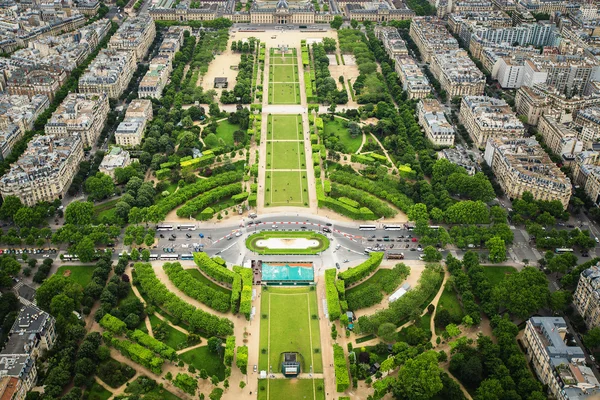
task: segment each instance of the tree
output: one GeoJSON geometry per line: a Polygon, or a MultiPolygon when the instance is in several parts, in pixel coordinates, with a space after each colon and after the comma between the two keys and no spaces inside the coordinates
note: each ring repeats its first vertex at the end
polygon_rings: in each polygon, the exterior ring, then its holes
{"type": "Polygon", "coordinates": [[[65,221],[67,224],[71,224],[79,226],[90,224],[92,222],[92,218],[94,206],[91,202],[74,201],[68,205],[65,211],[65,221]]]}
{"type": "Polygon", "coordinates": [[[81,262],[85,262],[84,263],[93,261],[96,253],[94,243],[89,236],[85,236],[84,238],[80,240],[75,247],[74,252],[79,258],[81,262]]]}
{"type": "Polygon", "coordinates": [[[149,250],[147,249],[143,249],[141,253],[142,260],[145,262],[148,262],[151,254],[149,250]]]}
{"type": "Polygon", "coordinates": [[[352,19],[350,23],[351,27],[354,29],[356,29],[357,28],[359,24],[357,20],[353,19],[352,19]]]}
{"type": "Polygon", "coordinates": [[[423,249],[423,256],[424,254],[423,260],[427,262],[437,262],[441,260],[443,256],[442,255],[439,251],[432,246],[428,246],[423,249]]]}
{"type": "Polygon", "coordinates": [[[85,182],[85,192],[89,194],[89,197],[93,200],[101,200],[106,198],[110,196],[114,193],[115,186],[114,185],[113,179],[109,176],[101,172],[97,172],[96,175],[89,177],[85,182]]]}
{"type": "Polygon", "coordinates": [[[343,24],[343,20],[341,16],[337,15],[336,15],[332,21],[330,23],[331,28],[334,29],[339,30],[342,24],[343,24]]]}
{"type": "Polygon", "coordinates": [[[434,351],[428,351],[408,360],[399,370],[398,377],[392,384],[392,392],[396,398],[412,400],[425,400],[433,398],[443,387],[442,381],[440,376],[441,370],[438,365],[438,354],[434,351]]]}
{"type": "Polygon", "coordinates": [[[521,271],[510,274],[503,280],[493,287],[491,294],[491,300],[498,309],[503,308],[520,318],[525,318],[547,305],[549,297],[548,281],[544,273],[536,268],[530,267],[526,267],[521,271]]]}
{"type": "Polygon", "coordinates": [[[584,335],[583,343],[584,341],[585,346],[591,349],[595,349],[599,347],[600,347],[600,327],[595,327],[591,329],[584,335]]]}
{"type": "Polygon", "coordinates": [[[506,254],[506,246],[504,240],[497,236],[495,236],[486,241],[486,246],[489,251],[489,258],[491,262],[496,263],[501,263],[507,259],[506,254]]]}
{"type": "Polygon", "coordinates": [[[124,201],[120,201],[115,204],[115,214],[116,216],[124,221],[127,221],[131,208],[130,204],[124,201]]]}
{"type": "Polygon", "coordinates": [[[378,331],[378,336],[387,342],[392,342],[396,340],[396,327],[394,324],[390,323],[384,323],[379,326],[378,331]]]}
{"type": "Polygon", "coordinates": [[[13,196],[6,196],[3,200],[2,206],[0,208],[0,219],[5,220],[12,220],[14,216],[19,209],[23,207],[21,200],[17,197],[13,196]]]}
{"type": "Polygon", "coordinates": [[[570,292],[566,290],[558,290],[550,294],[549,305],[550,309],[554,311],[565,311],[572,299],[572,296],[570,292]]]}
{"type": "Polygon", "coordinates": [[[63,293],[62,293],[53,297],[50,304],[50,310],[53,316],[57,317],[61,316],[65,318],[69,316],[74,310],[75,305],[73,300],[63,293]]]}
{"type": "Polygon", "coordinates": [[[214,353],[218,353],[221,351],[222,347],[222,339],[221,339],[217,337],[212,337],[208,339],[208,347],[210,351],[214,353]]]}

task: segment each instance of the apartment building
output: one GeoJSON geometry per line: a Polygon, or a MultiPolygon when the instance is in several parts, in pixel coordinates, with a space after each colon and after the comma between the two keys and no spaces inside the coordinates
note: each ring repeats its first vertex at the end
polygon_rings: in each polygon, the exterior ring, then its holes
{"type": "Polygon", "coordinates": [[[484,12],[472,11],[466,12],[456,12],[449,15],[447,22],[449,31],[460,36],[463,29],[467,29],[467,25],[474,24],[481,25],[492,28],[508,27],[512,26],[512,22],[510,16],[503,11],[488,11],[484,12]]]}
{"type": "Polygon", "coordinates": [[[518,115],[526,115],[528,124],[537,125],[540,116],[545,112],[551,110],[563,114],[576,114],[578,110],[595,106],[600,106],[600,95],[580,96],[574,96],[569,98],[544,84],[536,84],[531,87],[523,86],[518,89],[515,98],[515,104],[518,115]]]}
{"type": "Polygon", "coordinates": [[[426,137],[435,145],[433,146],[445,147],[453,146],[455,134],[453,127],[446,119],[442,106],[437,99],[422,99],[417,105],[417,113],[419,123],[424,130],[426,137]]]}
{"type": "Polygon", "coordinates": [[[595,327],[600,326],[600,265],[594,265],[582,272],[576,289],[573,295],[573,303],[576,309],[590,329],[595,327]]]}
{"type": "Polygon", "coordinates": [[[70,93],[63,101],[52,115],[45,127],[45,135],[53,135],[58,138],[76,135],[81,139],[84,147],[89,148],[93,147],[96,143],[104,127],[109,111],[109,101],[106,93],[93,94],[75,93],[70,93]]]}
{"type": "Polygon", "coordinates": [[[565,163],[569,163],[575,161],[575,155],[583,151],[583,143],[580,139],[577,130],[573,129],[573,124],[563,124],[556,118],[550,114],[545,114],[541,116],[538,127],[538,131],[543,137],[545,142],[553,152],[561,157],[565,163]]]}
{"type": "Polygon", "coordinates": [[[578,4],[565,2],[561,0],[518,0],[518,5],[531,13],[546,13],[551,15],[555,12],[558,11],[564,14],[571,9],[578,7],[578,4]]]}
{"type": "Polygon", "coordinates": [[[504,100],[497,99],[485,96],[466,96],[462,99],[459,117],[473,141],[480,148],[484,148],[490,138],[497,138],[501,137],[514,138],[519,138],[524,136],[525,132],[525,128],[521,121],[516,117],[511,108],[504,100]]]}
{"type": "Polygon", "coordinates": [[[472,176],[480,169],[479,165],[477,161],[479,156],[478,152],[475,152],[459,144],[455,147],[442,149],[438,154],[438,159],[446,159],[452,163],[459,166],[464,168],[467,171],[468,175],[472,176]]]}
{"type": "Polygon", "coordinates": [[[461,37],[466,47],[470,48],[471,41],[476,40],[499,44],[505,43],[510,44],[516,44],[520,46],[530,45],[537,46],[554,46],[558,45],[560,36],[556,25],[547,21],[542,21],[535,23],[522,24],[517,26],[493,27],[469,21],[463,21],[462,24],[465,25],[461,30],[461,37]]]}
{"type": "Polygon", "coordinates": [[[571,97],[575,95],[581,96],[587,92],[588,85],[591,80],[597,81],[600,77],[600,65],[596,59],[576,55],[572,56],[568,55],[550,55],[541,57],[534,57],[527,60],[522,84],[526,86],[532,86],[538,83],[542,83],[540,78],[545,78],[544,81],[548,86],[555,89],[560,93],[564,93],[567,97],[571,97]]]}
{"type": "Polygon", "coordinates": [[[67,74],[65,70],[61,68],[45,68],[25,67],[10,71],[6,81],[6,91],[12,95],[24,95],[32,97],[38,94],[46,95],[51,102],[56,93],[67,79],[67,74]]]}
{"type": "Polygon", "coordinates": [[[410,30],[410,36],[420,51],[423,62],[430,63],[435,53],[459,49],[458,43],[454,37],[447,30],[442,20],[434,17],[416,17],[411,21],[410,30]]]}
{"type": "Polygon", "coordinates": [[[162,93],[167,83],[172,70],[172,64],[171,59],[164,55],[160,55],[153,58],[149,65],[149,69],[148,70],[140,82],[138,89],[138,96],[141,98],[147,97],[159,99],[162,97],[162,93]]]}
{"type": "Polygon", "coordinates": [[[108,44],[108,49],[133,51],[135,55],[134,63],[140,61],[144,58],[156,35],[155,25],[153,19],[148,15],[141,15],[134,18],[131,18],[125,21],[111,38],[108,44]]]}
{"type": "Polygon", "coordinates": [[[457,96],[475,96],[483,94],[485,85],[485,77],[469,57],[466,51],[462,50],[451,50],[446,52],[433,55],[431,63],[431,72],[440,83],[441,88],[446,91],[450,98],[457,96]]]}
{"type": "Polygon", "coordinates": [[[379,25],[375,27],[374,32],[377,38],[381,40],[386,51],[389,57],[393,59],[397,56],[403,55],[408,56],[408,50],[404,41],[401,37],[396,28],[392,27],[384,27],[379,25]]]}
{"type": "Polygon", "coordinates": [[[583,350],[577,346],[572,334],[568,334],[567,324],[562,317],[532,317],[527,321],[524,336],[524,343],[527,353],[527,357],[541,382],[548,387],[549,396],[561,400],[589,400],[597,398],[600,394],[600,385],[593,372],[585,363],[585,355],[583,350]]]}
{"type": "Polygon", "coordinates": [[[589,107],[587,108],[581,109],[576,112],[575,120],[575,124],[581,127],[580,139],[584,142],[584,149],[590,149],[593,143],[600,142],[600,107],[589,107]]]}
{"type": "Polygon", "coordinates": [[[115,170],[118,168],[124,168],[132,163],[129,152],[124,150],[119,147],[112,147],[109,153],[105,155],[99,167],[99,171],[109,176],[114,179],[115,177],[115,170]]]}
{"type": "Polygon", "coordinates": [[[498,182],[508,197],[512,199],[521,197],[526,191],[531,193],[536,200],[553,201],[558,199],[566,209],[571,196],[571,181],[550,158],[534,138],[502,138],[496,137],[488,140],[485,150],[484,159],[491,168],[498,182]]]}
{"type": "Polygon", "coordinates": [[[103,49],[89,66],[79,79],[79,91],[82,93],[99,93],[106,92],[110,99],[117,99],[123,94],[129,83],[135,71],[135,56],[133,51],[123,51],[111,49],[103,49]]]}
{"type": "Polygon", "coordinates": [[[23,400],[31,389],[35,386],[37,378],[37,370],[35,362],[42,352],[50,350],[56,341],[55,321],[52,316],[33,305],[26,305],[20,309],[19,314],[10,331],[6,345],[0,353],[0,395],[1,399],[23,400]]]}
{"type": "Polygon", "coordinates": [[[66,193],[78,169],[80,163],[83,158],[83,147],[81,139],[77,136],[72,136],[61,138],[57,138],[53,136],[37,136],[28,143],[28,147],[16,162],[12,164],[10,169],[0,180],[0,193],[4,199],[7,196],[17,196],[26,206],[32,206],[41,201],[51,202],[57,199],[62,199],[66,193]]]}
{"type": "Polygon", "coordinates": [[[126,112],[124,120],[120,123],[115,132],[115,140],[118,146],[129,147],[134,147],[140,145],[147,122],[152,119],[153,114],[152,109],[152,104],[150,100],[144,100],[136,99],[131,102],[126,112]]]}
{"type": "Polygon", "coordinates": [[[406,91],[409,99],[426,98],[432,91],[429,81],[421,69],[413,58],[409,56],[395,56],[395,70],[402,84],[403,90],[406,91]]]}
{"type": "MultiPolygon", "coordinates": [[[[493,45],[491,46],[482,47],[481,51],[478,58],[483,65],[484,69],[488,71],[494,79],[500,79],[499,74],[500,60],[504,58],[510,59],[515,58],[525,59],[539,54],[539,50],[531,46],[527,47],[520,47],[505,45],[493,45]]],[[[515,68],[521,63],[515,62],[515,68]]]]}
{"type": "Polygon", "coordinates": [[[43,95],[35,95],[31,99],[27,96],[19,95],[0,95],[0,155],[1,159],[5,159],[11,152],[15,144],[24,136],[25,132],[33,129],[35,120],[49,107],[49,100],[47,96],[43,95]]]}

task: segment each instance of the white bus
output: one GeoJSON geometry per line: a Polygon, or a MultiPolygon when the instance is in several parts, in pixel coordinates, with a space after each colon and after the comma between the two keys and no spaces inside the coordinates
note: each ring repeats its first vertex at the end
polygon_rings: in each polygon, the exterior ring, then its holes
{"type": "Polygon", "coordinates": [[[76,255],[64,254],[63,256],[63,260],[66,261],[78,261],[79,259],[80,258],[76,255]]]}
{"type": "Polygon", "coordinates": [[[390,230],[394,231],[397,230],[401,230],[405,228],[401,225],[384,225],[384,230],[390,230]]]}
{"type": "Polygon", "coordinates": [[[185,230],[192,231],[196,230],[196,226],[192,224],[183,224],[185,225],[180,225],[176,228],[179,230],[185,230]]]}
{"type": "Polygon", "coordinates": [[[574,250],[571,248],[556,248],[555,251],[556,254],[573,253],[574,250]]]}
{"type": "Polygon", "coordinates": [[[194,258],[193,259],[193,254],[189,253],[185,254],[182,254],[181,256],[181,260],[193,260],[194,258]]]}
{"type": "Polygon", "coordinates": [[[371,230],[377,230],[377,226],[375,225],[359,225],[359,230],[366,230],[364,231],[371,230]]]}
{"type": "Polygon", "coordinates": [[[159,256],[158,254],[150,254],[149,260],[152,261],[158,260],[159,256]]]}
{"type": "Polygon", "coordinates": [[[429,226],[429,228],[435,230],[439,230],[440,226],[429,226]]]}
{"type": "Polygon", "coordinates": [[[173,226],[171,225],[158,225],[156,229],[158,231],[173,231],[173,226]]]}
{"type": "Polygon", "coordinates": [[[170,261],[174,260],[178,260],[179,259],[179,255],[175,254],[161,254],[160,256],[160,260],[168,260],[170,261]]]}

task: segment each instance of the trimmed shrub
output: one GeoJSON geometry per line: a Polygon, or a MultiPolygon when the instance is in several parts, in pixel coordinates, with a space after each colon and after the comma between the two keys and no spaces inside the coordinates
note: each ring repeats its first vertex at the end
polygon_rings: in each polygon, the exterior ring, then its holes
{"type": "Polygon", "coordinates": [[[99,323],[101,327],[109,331],[114,334],[119,335],[124,334],[127,329],[126,323],[108,313],[100,319],[99,323]]]}
{"type": "Polygon", "coordinates": [[[338,320],[341,314],[341,310],[339,296],[336,286],[335,282],[336,278],[336,269],[332,268],[325,271],[326,297],[327,305],[329,316],[330,321],[338,320]]]}
{"type": "Polygon", "coordinates": [[[235,336],[228,336],[226,340],[225,350],[224,355],[224,364],[227,366],[231,366],[233,361],[235,349],[235,336]]]}
{"type": "Polygon", "coordinates": [[[343,392],[349,387],[350,383],[350,378],[348,370],[346,365],[346,361],[343,348],[337,344],[333,344],[334,354],[334,367],[336,382],[336,392],[343,392]]]}
{"type": "Polygon", "coordinates": [[[383,259],[384,253],[382,252],[371,252],[368,260],[357,266],[353,268],[350,268],[343,272],[339,273],[339,279],[343,280],[346,287],[349,285],[359,281],[374,272],[381,263],[383,259]]]}

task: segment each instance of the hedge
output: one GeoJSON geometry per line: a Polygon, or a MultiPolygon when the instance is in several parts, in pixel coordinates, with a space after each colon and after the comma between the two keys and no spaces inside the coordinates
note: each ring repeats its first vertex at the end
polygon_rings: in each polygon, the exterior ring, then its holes
{"type": "Polygon", "coordinates": [[[164,284],[156,277],[152,265],[148,263],[136,263],[134,267],[137,279],[141,288],[148,298],[153,304],[163,308],[169,313],[175,317],[188,323],[193,332],[202,332],[209,336],[226,336],[233,334],[233,324],[228,318],[221,318],[196,308],[182,300],[176,295],[168,290],[164,284]]]}
{"type": "Polygon", "coordinates": [[[339,319],[341,312],[339,297],[338,292],[336,288],[335,282],[336,278],[336,269],[332,268],[325,271],[326,297],[326,299],[330,322],[339,319]]]}
{"type": "Polygon", "coordinates": [[[239,183],[233,183],[228,185],[215,188],[193,199],[177,210],[177,215],[180,217],[184,217],[189,218],[212,204],[217,202],[222,199],[242,192],[242,184],[238,182],[239,183]]]}
{"type": "Polygon", "coordinates": [[[242,180],[243,175],[241,172],[231,171],[214,176],[207,179],[203,179],[193,184],[187,185],[165,198],[161,200],[155,205],[149,208],[149,214],[153,215],[156,214],[163,219],[172,210],[194,197],[208,190],[242,180]]]}
{"type": "Polygon", "coordinates": [[[182,268],[181,263],[164,263],[163,268],[169,279],[177,288],[187,295],[197,300],[211,308],[217,311],[224,313],[228,312],[230,309],[231,296],[225,293],[216,290],[195,278],[186,270],[182,268]]]}
{"type": "MultiPolygon", "coordinates": [[[[316,185],[318,205],[321,208],[327,208],[356,220],[375,220],[379,218],[376,215],[366,207],[362,207],[357,209],[341,202],[334,198],[325,196],[324,190],[321,185],[321,180],[317,178],[317,185],[316,185]]],[[[329,181],[325,181],[326,186],[329,181]]]]}
{"type": "Polygon", "coordinates": [[[318,135],[314,134],[310,134],[311,144],[314,144],[313,145],[318,143],[318,135]]]}
{"type": "Polygon", "coordinates": [[[248,358],[248,347],[246,346],[238,346],[237,351],[236,364],[243,374],[247,374],[248,358]]]}
{"type": "Polygon", "coordinates": [[[242,202],[248,198],[249,194],[248,192],[242,192],[242,193],[232,196],[231,199],[237,203],[238,203],[242,202]]]}
{"type": "Polygon", "coordinates": [[[114,334],[119,335],[123,334],[127,331],[127,326],[125,322],[116,317],[112,316],[111,314],[107,313],[100,319],[99,323],[101,327],[109,331],[114,334]]]}
{"type": "Polygon", "coordinates": [[[360,206],[359,202],[346,197],[339,197],[338,200],[339,201],[352,207],[357,208],[360,206]]]}
{"type": "Polygon", "coordinates": [[[157,179],[161,180],[165,179],[170,175],[171,171],[170,169],[161,169],[155,172],[155,177],[156,175],[157,179]]]}
{"type": "Polygon", "coordinates": [[[240,301],[239,312],[245,316],[248,321],[250,318],[252,303],[252,294],[253,274],[252,269],[235,266],[233,268],[235,272],[241,276],[242,286],[241,297],[240,301]]]}
{"type": "Polygon", "coordinates": [[[213,208],[209,207],[208,207],[201,211],[197,218],[198,219],[202,221],[205,221],[210,219],[214,216],[215,212],[213,208]]]}
{"type": "Polygon", "coordinates": [[[136,343],[131,342],[127,340],[120,340],[116,338],[109,332],[103,332],[103,339],[106,344],[112,346],[119,351],[122,355],[147,368],[155,374],[160,375],[162,371],[162,367],[164,360],[155,356],[153,352],[136,343]]]}
{"type": "Polygon", "coordinates": [[[202,252],[195,252],[194,255],[194,261],[199,268],[207,275],[211,278],[218,282],[227,284],[232,285],[236,276],[239,276],[236,273],[226,268],[219,262],[215,259],[211,259],[206,253],[202,252]]]}
{"type": "Polygon", "coordinates": [[[370,165],[374,163],[375,159],[369,156],[357,154],[352,154],[351,157],[351,161],[353,162],[370,165]]]}
{"type": "Polygon", "coordinates": [[[350,186],[342,184],[334,183],[332,186],[332,190],[330,196],[337,198],[340,197],[348,198],[353,200],[372,211],[376,215],[390,218],[396,215],[397,211],[391,208],[387,203],[368,193],[350,186]]]}
{"type": "MultiPolygon", "coordinates": [[[[201,157],[186,161],[180,163],[182,172],[186,172],[190,171],[206,166],[211,165],[215,161],[216,155],[211,152],[210,154],[205,154],[201,157]]],[[[211,150],[206,150],[207,152],[211,150]]]]}
{"type": "Polygon", "coordinates": [[[169,346],[151,336],[146,333],[137,329],[133,331],[129,331],[127,335],[129,339],[134,341],[157,354],[166,359],[173,360],[177,359],[177,354],[175,350],[169,346]]]}
{"type": "Polygon", "coordinates": [[[228,336],[226,340],[224,356],[224,364],[227,366],[231,366],[233,361],[235,349],[235,336],[228,336]]]}
{"type": "Polygon", "coordinates": [[[403,193],[396,189],[398,182],[392,179],[386,178],[380,181],[375,182],[363,177],[343,171],[334,171],[330,173],[329,177],[331,181],[350,186],[354,188],[362,190],[379,198],[390,202],[404,212],[408,212],[414,203],[414,202],[403,193]]]}
{"type": "Polygon", "coordinates": [[[179,388],[190,395],[194,395],[197,389],[198,381],[193,377],[187,374],[183,373],[178,373],[176,377],[173,381],[173,385],[179,388]]]}
{"type": "Polygon", "coordinates": [[[166,163],[161,163],[160,166],[161,169],[169,169],[175,166],[177,164],[174,162],[164,162],[166,163]]]}
{"type": "Polygon", "coordinates": [[[351,284],[357,282],[366,277],[376,270],[383,260],[384,252],[372,252],[367,260],[355,267],[347,269],[347,270],[339,274],[339,279],[343,280],[346,287],[351,284]]]}
{"type": "Polygon", "coordinates": [[[256,207],[257,201],[257,194],[255,193],[251,193],[248,197],[248,202],[249,206],[254,207],[256,207]]]}
{"type": "Polygon", "coordinates": [[[346,361],[343,348],[337,344],[333,344],[334,354],[334,361],[336,384],[336,392],[343,392],[349,387],[350,383],[350,379],[348,370],[346,365],[346,361]]]}

